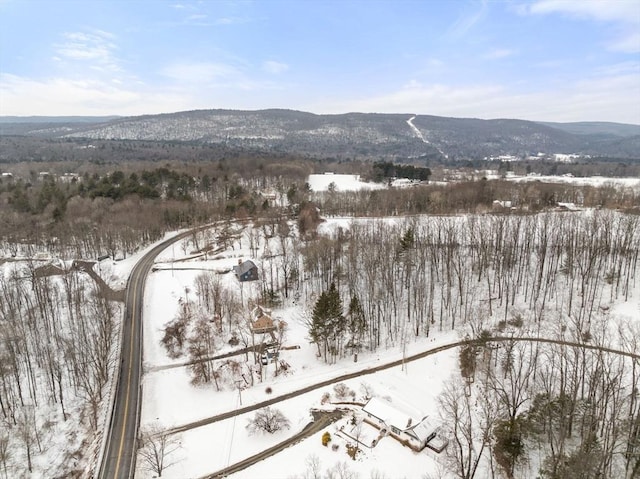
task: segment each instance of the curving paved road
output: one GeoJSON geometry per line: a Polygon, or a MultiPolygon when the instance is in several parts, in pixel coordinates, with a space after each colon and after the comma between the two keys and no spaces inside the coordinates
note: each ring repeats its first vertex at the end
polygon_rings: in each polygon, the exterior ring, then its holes
{"type": "Polygon", "coordinates": [[[100,461],[99,468],[95,477],[102,479],[133,479],[135,470],[137,443],[136,445],[139,420],[141,389],[140,380],[142,373],[142,318],[144,290],[147,276],[151,269],[157,255],[173,243],[193,233],[193,229],[175,236],[157,245],[142,257],[133,269],[128,281],[125,300],[125,312],[122,328],[121,363],[118,375],[113,407],[106,432],[107,435],[103,455],[100,461]]]}

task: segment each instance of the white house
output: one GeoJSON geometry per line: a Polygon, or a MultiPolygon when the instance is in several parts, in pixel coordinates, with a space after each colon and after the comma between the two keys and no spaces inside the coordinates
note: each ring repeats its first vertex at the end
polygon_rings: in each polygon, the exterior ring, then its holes
{"type": "Polygon", "coordinates": [[[374,397],[369,400],[362,409],[366,419],[370,423],[381,429],[386,429],[388,433],[400,440],[407,441],[418,450],[422,450],[437,434],[437,429],[428,420],[428,416],[423,416],[417,411],[412,411],[409,407],[391,403],[385,399],[374,397]]]}

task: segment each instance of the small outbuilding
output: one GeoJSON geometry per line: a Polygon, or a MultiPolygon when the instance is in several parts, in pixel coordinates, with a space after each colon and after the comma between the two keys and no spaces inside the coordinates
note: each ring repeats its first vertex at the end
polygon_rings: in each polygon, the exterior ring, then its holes
{"type": "Polygon", "coordinates": [[[238,265],[233,267],[234,272],[236,276],[240,282],[255,281],[259,279],[258,269],[254,262],[250,260],[243,261],[239,261],[238,265]]]}

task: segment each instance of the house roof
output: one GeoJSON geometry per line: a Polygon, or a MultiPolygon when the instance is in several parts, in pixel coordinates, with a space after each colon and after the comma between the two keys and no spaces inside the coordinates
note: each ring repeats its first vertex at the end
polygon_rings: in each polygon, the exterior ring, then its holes
{"type": "Polygon", "coordinates": [[[236,266],[234,266],[234,270],[237,275],[241,275],[244,274],[254,268],[257,267],[254,262],[250,260],[247,260],[236,266]]]}
{"type": "Polygon", "coordinates": [[[425,440],[429,438],[429,437],[436,429],[426,416],[422,421],[410,428],[408,428],[412,430],[419,440],[425,440]]]}
{"type": "Polygon", "coordinates": [[[393,426],[400,430],[405,431],[411,429],[420,438],[425,438],[433,431],[425,421],[426,417],[416,410],[407,405],[392,404],[391,402],[385,399],[375,397],[370,399],[363,408],[363,411],[372,415],[382,420],[389,426],[393,426]]]}
{"type": "Polygon", "coordinates": [[[260,315],[252,324],[252,330],[258,330],[275,329],[274,322],[272,318],[265,314],[260,315]]]}

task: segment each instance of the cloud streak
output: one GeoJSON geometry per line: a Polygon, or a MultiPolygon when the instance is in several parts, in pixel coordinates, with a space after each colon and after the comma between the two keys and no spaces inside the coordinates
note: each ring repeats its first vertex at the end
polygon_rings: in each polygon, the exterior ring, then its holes
{"type": "Polygon", "coordinates": [[[271,74],[280,74],[288,70],[289,66],[287,64],[271,60],[263,62],[263,70],[271,74]]]}
{"type": "Polygon", "coordinates": [[[508,49],[495,49],[490,51],[483,55],[482,59],[489,60],[497,60],[509,57],[514,55],[516,53],[512,50],[508,49]]]}
{"type": "Polygon", "coordinates": [[[478,2],[478,7],[472,12],[466,12],[457,19],[449,28],[447,32],[447,36],[454,38],[464,37],[473,27],[484,19],[487,13],[487,4],[486,0],[482,0],[478,2]]]}
{"type": "Polygon", "coordinates": [[[581,20],[587,20],[610,23],[614,26],[611,39],[608,44],[608,49],[629,53],[635,53],[640,52],[640,6],[637,1],[596,1],[574,0],[538,0],[524,9],[525,13],[541,15],[560,14],[581,20]]]}
{"type": "Polygon", "coordinates": [[[93,30],[88,32],[68,32],[63,34],[64,41],[55,45],[55,59],[59,61],[91,63],[103,70],[118,71],[122,70],[115,55],[118,46],[114,42],[115,36],[107,32],[100,30],[93,30]]]}
{"type": "Polygon", "coordinates": [[[542,121],[614,121],[640,124],[640,111],[629,103],[629,98],[637,98],[640,93],[636,73],[620,69],[617,74],[599,76],[569,84],[560,90],[517,91],[504,84],[471,84],[455,86],[440,84],[424,84],[412,81],[402,88],[382,95],[352,100],[336,100],[305,106],[311,110],[326,113],[342,113],[348,111],[390,113],[411,113],[458,117],[490,118],[515,118],[542,121]]]}

